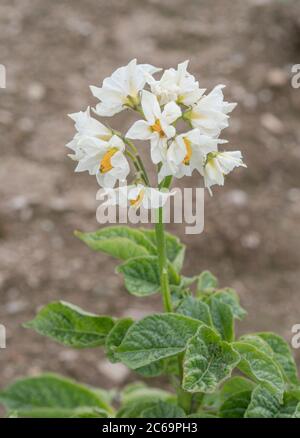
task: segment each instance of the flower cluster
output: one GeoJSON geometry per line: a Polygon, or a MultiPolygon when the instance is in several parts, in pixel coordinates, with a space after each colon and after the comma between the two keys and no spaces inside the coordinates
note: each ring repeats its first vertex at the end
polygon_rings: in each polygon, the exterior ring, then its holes
{"type": "Polygon", "coordinates": [[[236,167],[244,165],[240,151],[219,151],[219,145],[227,142],[219,138],[221,131],[228,126],[230,112],[235,108],[236,104],[224,101],[223,85],[218,85],[209,93],[200,87],[194,76],[187,71],[188,61],[179,64],[176,69],[172,68],[165,70],[158,81],[152,76],[162,69],[146,64],[140,64],[134,59],[126,66],[119,68],[109,77],[104,80],[101,88],[91,86],[92,93],[100,101],[93,110],[96,116],[110,117],[128,108],[135,111],[140,115],[140,119],[135,122],[124,135],[99,121],[91,115],[90,109],[70,115],[75,124],[77,133],[67,146],[74,152],[68,156],[78,162],[76,172],[88,171],[90,175],[95,175],[100,186],[104,188],[108,198],[106,204],[120,204],[124,206],[152,208],[161,207],[171,194],[162,194],[160,188],[169,186],[163,183],[170,177],[180,178],[191,175],[195,169],[203,178],[205,187],[211,192],[211,185],[224,185],[224,177],[236,167]],[[137,149],[131,140],[146,140],[150,142],[150,152],[152,161],[158,167],[158,189],[150,187],[148,176],[137,149]],[[129,160],[133,162],[135,173],[132,184],[124,186],[130,171],[129,160]],[[187,132],[179,132],[178,127],[179,120],[188,126],[187,132]],[[118,181],[123,187],[115,188],[118,181]]]}

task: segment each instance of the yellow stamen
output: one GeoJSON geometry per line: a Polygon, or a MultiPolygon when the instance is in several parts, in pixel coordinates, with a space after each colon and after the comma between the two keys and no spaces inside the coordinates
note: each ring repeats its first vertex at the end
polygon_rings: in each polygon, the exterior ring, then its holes
{"type": "Polygon", "coordinates": [[[156,119],[154,124],[151,127],[151,128],[153,132],[157,132],[160,136],[161,137],[163,137],[165,135],[162,129],[161,124],[159,119],[156,119]]]}
{"type": "Polygon", "coordinates": [[[100,172],[102,173],[106,173],[113,169],[113,167],[111,163],[111,159],[116,152],[118,152],[118,148],[114,147],[112,148],[110,148],[104,155],[100,163],[100,172]]]}
{"type": "Polygon", "coordinates": [[[191,141],[187,138],[185,136],[184,141],[184,142],[186,149],[186,154],[183,160],[183,164],[188,165],[190,164],[191,155],[192,155],[191,141]]]}
{"type": "Polygon", "coordinates": [[[139,193],[136,199],[133,199],[129,201],[131,206],[133,206],[138,207],[141,203],[144,197],[144,191],[142,188],[139,193]]]}

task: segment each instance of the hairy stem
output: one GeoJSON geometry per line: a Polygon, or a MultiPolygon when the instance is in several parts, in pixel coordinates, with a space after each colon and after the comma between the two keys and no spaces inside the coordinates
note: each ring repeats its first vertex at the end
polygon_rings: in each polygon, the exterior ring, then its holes
{"type": "Polygon", "coordinates": [[[160,277],[161,291],[163,299],[163,303],[165,312],[173,312],[173,306],[171,298],[171,294],[169,285],[168,270],[168,264],[166,254],[166,246],[164,229],[163,218],[163,207],[158,208],[158,220],[155,226],[156,238],[157,244],[158,260],[160,273],[160,277]]]}

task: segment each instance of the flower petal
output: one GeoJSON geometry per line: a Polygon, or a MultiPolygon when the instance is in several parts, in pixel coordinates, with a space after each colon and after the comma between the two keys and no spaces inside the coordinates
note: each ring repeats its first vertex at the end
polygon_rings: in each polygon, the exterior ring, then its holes
{"type": "Polygon", "coordinates": [[[147,122],[143,120],[138,120],[140,121],[136,121],[128,131],[125,136],[130,139],[148,140],[153,136],[153,132],[147,122]]]}
{"type": "Polygon", "coordinates": [[[155,95],[145,90],[142,93],[141,103],[144,115],[146,119],[149,123],[151,125],[153,125],[157,119],[160,119],[161,115],[161,110],[157,99],[155,95]]]}
{"type": "Polygon", "coordinates": [[[172,123],[180,117],[182,113],[180,107],[174,102],[170,102],[165,105],[162,115],[167,121],[170,125],[172,123]]]}

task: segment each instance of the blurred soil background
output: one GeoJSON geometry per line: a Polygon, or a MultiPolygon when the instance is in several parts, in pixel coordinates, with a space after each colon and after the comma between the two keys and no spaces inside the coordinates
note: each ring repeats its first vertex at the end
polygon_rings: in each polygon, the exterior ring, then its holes
{"type": "MultiPolygon", "coordinates": [[[[205,232],[195,237],[184,233],[184,225],[168,226],[169,230],[178,234],[188,247],[184,271],[187,276],[209,268],[219,279],[222,286],[230,285],[237,289],[249,317],[238,327],[238,332],[274,330],[290,341],[292,324],[300,323],[300,241],[299,230],[300,208],[300,90],[291,87],[291,66],[300,63],[300,2],[296,0],[166,0],[84,0],[2,0],[0,7],[0,62],[7,68],[7,89],[0,89],[0,300],[0,322],[7,327],[7,348],[0,350],[0,388],[18,377],[48,371],[58,372],[81,381],[107,388],[124,385],[131,378],[124,366],[107,364],[101,350],[72,351],[23,328],[21,324],[33,317],[40,306],[61,298],[98,314],[129,315],[139,318],[161,306],[159,295],[148,299],[136,299],[127,293],[119,276],[114,275],[115,261],[106,255],[93,253],[72,235],[74,229],[89,231],[99,228],[95,216],[97,182],[86,174],[73,174],[74,163],[67,157],[65,145],[74,135],[73,125],[66,115],[96,103],[88,88],[90,84],[98,85],[115,69],[133,58],[162,67],[176,66],[178,62],[190,58],[190,71],[199,79],[201,86],[209,89],[218,83],[226,83],[225,98],[240,103],[232,115],[230,128],[223,132],[223,138],[229,139],[229,149],[241,149],[248,168],[234,171],[223,188],[215,188],[213,198],[205,197],[205,232]]],[[[134,118],[127,112],[116,118],[112,124],[125,132],[134,118]]],[[[184,185],[198,186],[201,179],[196,175],[184,185]]]]}

